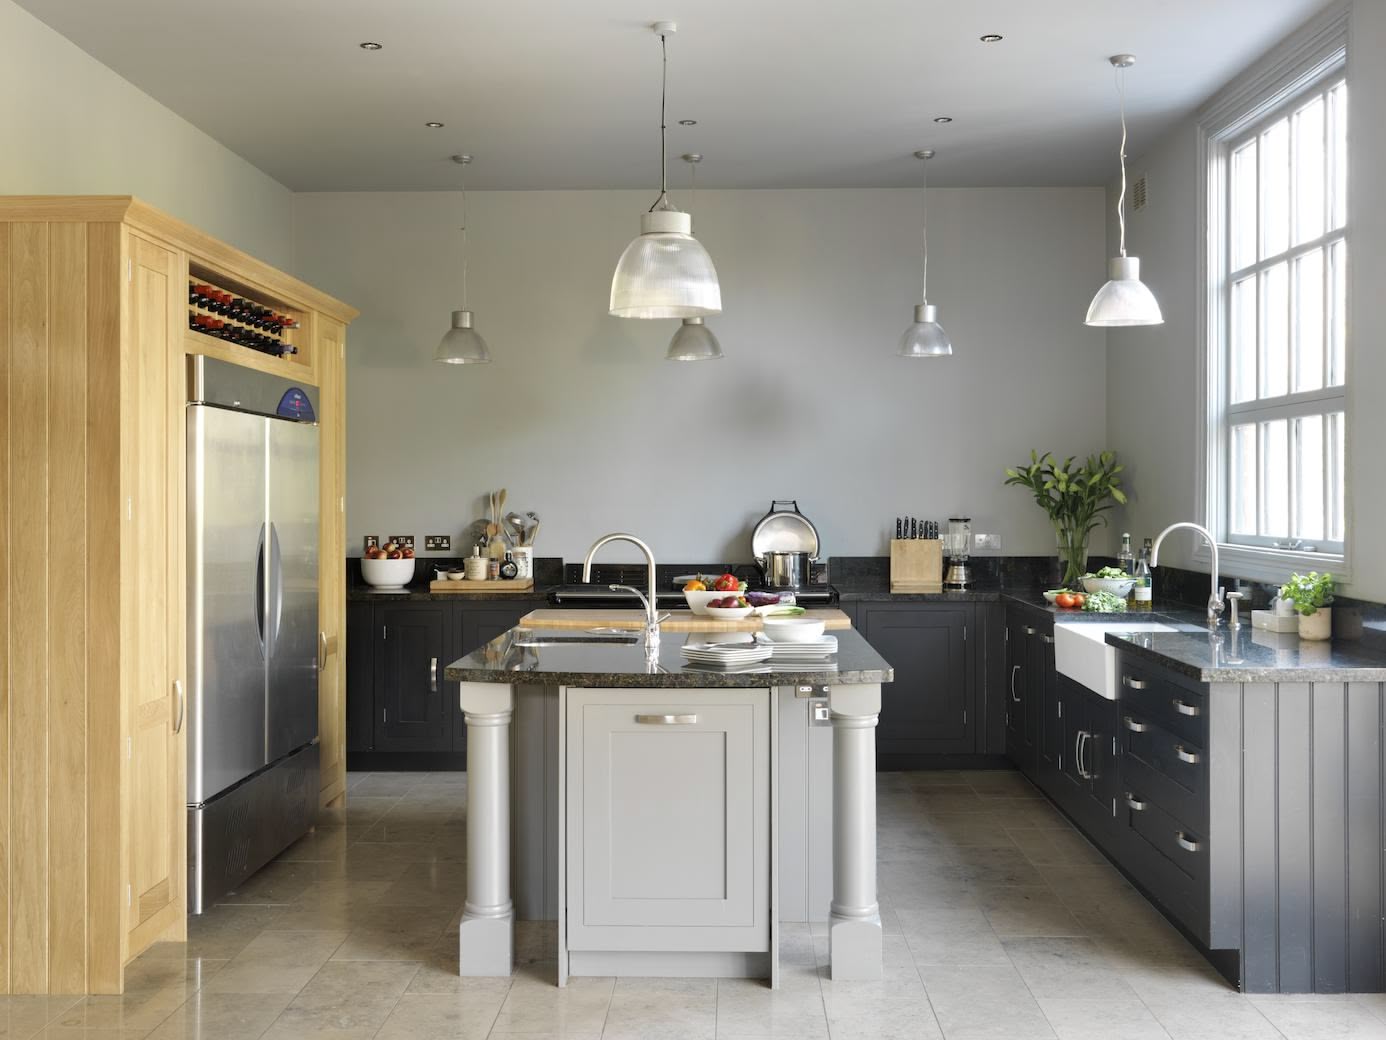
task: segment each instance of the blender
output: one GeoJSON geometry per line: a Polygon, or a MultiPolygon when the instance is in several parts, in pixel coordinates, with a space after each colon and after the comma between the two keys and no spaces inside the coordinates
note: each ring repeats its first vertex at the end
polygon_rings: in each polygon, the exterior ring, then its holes
{"type": "Polygon", "coordinates": [[[948,589],[966,589],[971,581],[968,565],[972,536],[970,518],[956,518],[949,518],[947,531],[943,537],[943,550],[949,558],[949,563],[944,580],[944,587],[948,589]]]}

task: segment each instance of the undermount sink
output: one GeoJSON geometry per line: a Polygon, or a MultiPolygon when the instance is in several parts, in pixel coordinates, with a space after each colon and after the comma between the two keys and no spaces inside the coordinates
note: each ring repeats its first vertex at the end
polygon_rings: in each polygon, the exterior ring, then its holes
{"type": "Polygon", "coordinates": [[[541,633],[517,639],[513,645],[523,647],[546,647],[576,645],[634,645],[639,642],[640,636],[634,632],[590,632],[578,634],[541,633]]]}
{"type": "Polygon", "coordinates": [[[1155,621],[1133,622],[1055,624],[1055,660],[1056,670],[1109,700],[1116,700],[1119,683],[1117,673],[1117,648],[1106,644],[1105,637],[1108,632],[1173,632],[1179,630],[1176,626],[1155,621]]]}

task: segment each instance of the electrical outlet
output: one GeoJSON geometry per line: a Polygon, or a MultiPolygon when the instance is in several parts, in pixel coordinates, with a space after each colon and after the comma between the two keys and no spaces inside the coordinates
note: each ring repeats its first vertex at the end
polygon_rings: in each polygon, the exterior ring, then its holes
{"type": "Polygon", "coordinates": [[[388,541],[393,541],[401,548],[405,548],[414,549],[414,535],[395,535],[390,537],[388,541]]]}
{"type": "Polygon", "coordinates": [[[978,533],[974,535],[974,548],[977,550],[989,550],[996,551],[1001,549],[1001,538],[999,534],[989,533],[978,533]]]}
{"type": "Polygon", "coordinates": [[[380,541],[378,535],[365,535],[363,538],[363,553],[370,549],[379,547],[380,541]]]}
{"type": "Polygon", "coordinates": [[[446,552],[450,551],[450,536],[446,535],[425,535],[425,551],[432,552],[446,552]]]}

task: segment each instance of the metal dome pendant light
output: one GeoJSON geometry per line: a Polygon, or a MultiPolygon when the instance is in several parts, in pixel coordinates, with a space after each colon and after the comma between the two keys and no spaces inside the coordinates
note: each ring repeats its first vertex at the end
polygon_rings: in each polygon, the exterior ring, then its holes
{"type": "Polygon", "coordinates": [[[489,363],[492,359],[486,342],[473,327],[473,312],[467,309],[467,222],[465,168],[472,160],[471,155],[453,155],[452,160],[464,169],[462,185],[462,240],[461,297],[462,309],[453,311],[451,327],[441,340],[434,354],[434,360],[441,363],[458,364],[489,363]]]}
{"type": "MultiPolygon", "coordinates": [[[[722,359],[724,355],[718,339],[706,325],[703,317],[683,318],[680,327],[671,339],[665,359],[669,361],[693,361],[722,359]]],[[[690,181],[689,213],[690,223],[696,200],[696,169],[703,157],[700,153],[684,153],[681,158],[689,165],[690,181]]]]}
{"type": "Polygon", "coordinates": [[[1158,325],[1163,323],[1163,317],[1156,298],[1140,279],[1139,257],[1127,257],[1125,242],[1124,204],[1127,186],[1126,167],[1127,128],[1125,114],[1124,70],[1134,64],[1136,58],[1129,54],[1119,54],[1108,58],[1115,70],[1120,108],[1121,134],[1120,158],[1121,184],[1117,207],[1119,227],[1119,255],[1109,261],[1109,279],[1097,292],[1088,309],[1085,321],[1088,326],[1117,327],[1158,325]]]}
{"type": "Polygon", "coordinates": [[[669,200],[667,192],[667,157],[665,151],[667,80],[667,36],[677,30],[674,22],[658,22],[652,27],[661,42],[662,82],[660,123],[661,175],[660,196],[641,218],[641,234],[626,247],[613,274],[608,313],[616,317],[650,319],[703,317],[721,312],[721,296],[716,271],[708,252],[692,237],[690,216],[678,210],[669,200]]]}
{"type": "Polygon", "coordinates": [[[938,321],[937,307],[927,302],[927,279],[928,257],[927,234],[927,161],[936,154],[931,148],[913,152],[915,157],[925,163],[921,194],[924,199],[924,210],[922,223],[923,257],[923,271],[921,303],[915,306],[913,323],[906,330],[899,341],[898,356],[912,358],[932,358],[953,356],[953,348],[945,331],[938,321]]]}

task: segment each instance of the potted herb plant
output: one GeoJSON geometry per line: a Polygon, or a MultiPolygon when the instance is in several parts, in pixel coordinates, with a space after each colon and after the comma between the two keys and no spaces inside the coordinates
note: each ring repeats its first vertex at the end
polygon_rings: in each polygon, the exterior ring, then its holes
{"type": "Polygon", "coordinates": [[[1060,465],[1048,451],[1042,457],[1032,450],[1030,464],[1006,469],[1006,484],[1027,487],[1049,518],[1055,530],[1061,563],[1065,568],[1063,584],[1075,583],[1086,570],[1089,538],[1094,529],[1107,523],[1105,512],[1110,509],[1113,502],[1125,504],[1127,499],[1121,488],[1121,474],[1124,467],[1116,462],[1116,454],[1110,450],[1089,456],[1083,464],[1075,466],[1075,457],[1069,457],[1060,465]]]}
{"type": "Polygon", "coordinates": [[[1301,639],[1310,640],[1326,640],[1331,638],[1332,625],[1330,605],[1333,601],[1333,577],[1331,573],[1310,572],[1307,576],[1296,573],[1280,588],[1280,598],[1292,603],[1298,615],[1298,626],[1301,639]]]}

